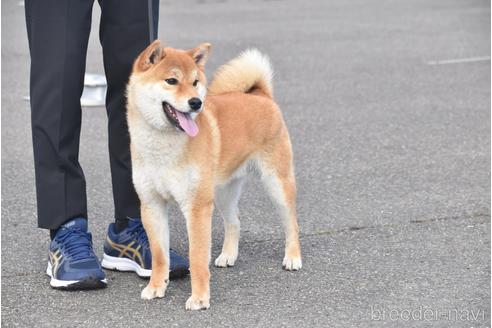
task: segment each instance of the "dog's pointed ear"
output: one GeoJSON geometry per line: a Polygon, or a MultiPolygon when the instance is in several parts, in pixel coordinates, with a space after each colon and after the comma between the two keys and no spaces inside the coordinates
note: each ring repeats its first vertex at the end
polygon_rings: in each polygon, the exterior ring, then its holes
{"type": "Polygon", "coordinates": [[[193,49],[189,50],[188,51],[188,52],[198,66],[203,69],[206,62],[208,58],[209,50],[210,52],[211,44],[209,43],[203,43],[193,49]]]}
{"type": "Polygon", "coordinates": [[[146,48],[139,56],[135,62],[134,69],[141,72],[148,70],[149,68],[158,63],[165,57],[165,52],[161,44],[160,40],[156,40],[146,48]]]}

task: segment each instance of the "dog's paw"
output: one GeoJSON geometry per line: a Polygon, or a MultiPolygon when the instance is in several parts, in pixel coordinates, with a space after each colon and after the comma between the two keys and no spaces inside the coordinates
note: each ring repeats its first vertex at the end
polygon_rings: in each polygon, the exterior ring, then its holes
{"type": "Polygon", "coordinates": [[[188,298],[188,299],[185,306],[186,310],[201,310],[208,309],[210,306],[209,302],[209,298],[202,298],[194,297],[193,295],[188,298]]]}
{"type": "Polygon", "coordinates": [[[216,258],[215,262],[215,266],[218,267],[230,267],[234,266],[235,262],[237,258],[237,254],[235,255],[230,255],[226,253],[222,253],[216,258]]]}
{"type": "Polygon", "coordinates": [[[161,298],[165,296],[165,292],[167,287],[167,284],[161,287],[157,288],[151,287],[150,284],[142,290],[141,294],[141,298],[145,300],[150,300],[156,298],[161,298]]]}
{"type": "Polygon", "coordinates": [[[290,271],[296,271],[301,269],[302,267],[302,261],[300,257],[292,258],[288,257],[284,257],[282,266],[283,266],[284,269],[290,271]]]}

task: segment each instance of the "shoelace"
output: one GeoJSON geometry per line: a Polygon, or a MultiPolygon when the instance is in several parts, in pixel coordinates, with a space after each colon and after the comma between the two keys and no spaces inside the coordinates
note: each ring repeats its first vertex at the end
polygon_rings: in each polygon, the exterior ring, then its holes
{"type": "Polygon", "coordinates": [[[148,248],[149,244],[148,238],[144,228],[142,224],[140,223],[139,223],[130,228],[129,229],[129,233],[135,236],[138,243],[142,245],[142,247],[144,247],[148,248]]]}
{"type": "Polygon", "coordinates": [[[91,234],[77,229],[62,229],[58,234],[56,238],[60,243],[67,256],[75,260],[82,260],[92,258],[95,256],[92,249],[92,241],[91,234]]]}

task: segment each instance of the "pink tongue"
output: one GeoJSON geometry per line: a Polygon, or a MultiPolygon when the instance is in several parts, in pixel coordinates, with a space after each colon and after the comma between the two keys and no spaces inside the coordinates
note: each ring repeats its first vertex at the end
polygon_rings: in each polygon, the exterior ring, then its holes
{"type": "Polygon", "coordinates": [[[199,129],[194,120],[192,120],[190,116],[186,114],[179,112],[181,111],[176,110],[176,112],[178,119],[180,125],[187,134],[191,137],[195,137],[198,133],[199,129]]]}

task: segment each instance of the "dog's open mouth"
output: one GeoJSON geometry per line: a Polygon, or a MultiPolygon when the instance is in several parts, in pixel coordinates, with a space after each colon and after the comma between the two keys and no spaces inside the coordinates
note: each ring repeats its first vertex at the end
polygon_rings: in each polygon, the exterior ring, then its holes
{"type": "Polygon", "coordinates": [[[172,124],[180,130],[184,132],[191,137],[195,137],[198,133],[199,129],[195,121],[191,117],[189,113],[185,113],[178,110],[166,102],[162,103],[163,110],[167,118],[170,122],[172,124]]]}

